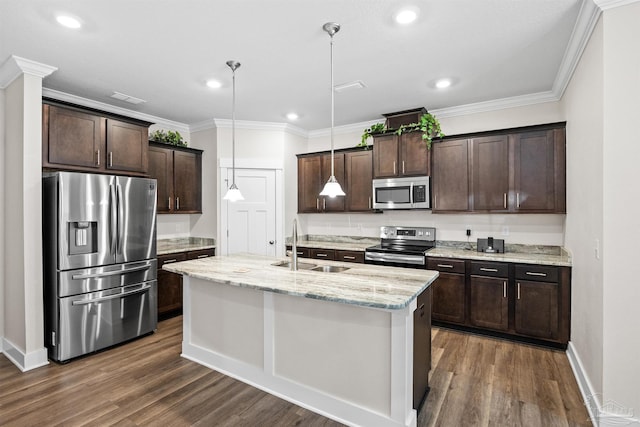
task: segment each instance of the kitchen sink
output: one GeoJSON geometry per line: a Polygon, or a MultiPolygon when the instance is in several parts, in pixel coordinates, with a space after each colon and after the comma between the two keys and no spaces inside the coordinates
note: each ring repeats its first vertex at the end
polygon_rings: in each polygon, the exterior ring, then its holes
{"type": "Polygon", "coordinates": [[[328,265],[324,265],[322,266],[318,266],[310,269],[313,271],[326,272],[342,272],[347,270],[351,268],[350,267],[338,266],[328,265]]]}
{"type": "MultiPolygon", "coordinates": [[[[315,264],[301,262],[298,262],[297,266],[299,270],[310,270],[317,266],[315,264]]],[[[275,266],[289,268],[291,268],[292,262],[288,261],[281,261],[273,264],[271,265],[275,266]]]]}

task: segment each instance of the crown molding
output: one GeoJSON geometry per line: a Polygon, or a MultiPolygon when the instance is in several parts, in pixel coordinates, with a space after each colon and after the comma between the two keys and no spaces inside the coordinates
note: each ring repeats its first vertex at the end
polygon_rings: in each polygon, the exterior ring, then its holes
{"type": "MultiPolygon", "coordinates": [[[[235,120],[236,129],[264,131],[273,131],[284,132],[307,138],[308,136],[308,132],[301,128],[285,123],[235,120]]],[[[226,119],[218,119],[214,118],[189,125],[189,132],[196,132],[210,129],[225,128],[232,128],[232,120],[226,119]]]]}
{"type": "Polygon", "coordinates": [[[602,10],[606,10],[638,2],[639,0],[593,0],[596,5],[602,10]]]}
{"type": "Polygon", "coordinates": [[[153,126],[173,130],[184,133],[190,132],[188,124],[169,120],[143,113],[116,106],[66,93],[52,89],[47,88],[43,88],[42,95],[56,100],[68,102],[82,106],[116,114],[123,116],[134,118],[153,123],[153,126]]]}
{"type": "Polygon", "coordinates": [[[29,74],[43,79],[57,70],[58,68],[16,56],[12,54],[0,67],[0,89],[3,89],[10,85],[16,78],[23,74],[29,74]]]}

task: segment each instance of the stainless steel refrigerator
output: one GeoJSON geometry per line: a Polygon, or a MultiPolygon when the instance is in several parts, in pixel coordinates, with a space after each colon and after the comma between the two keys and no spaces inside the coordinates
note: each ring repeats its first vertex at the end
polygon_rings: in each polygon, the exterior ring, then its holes
{"type": "Polygon", "coordinates": [[[152,179],[69,172],[57,172],[43,178],[43,233],[45,328],[45,341],[50,359],[61,362],[117,344],[154,331],[157,327],[156,180],[152,179]]]}

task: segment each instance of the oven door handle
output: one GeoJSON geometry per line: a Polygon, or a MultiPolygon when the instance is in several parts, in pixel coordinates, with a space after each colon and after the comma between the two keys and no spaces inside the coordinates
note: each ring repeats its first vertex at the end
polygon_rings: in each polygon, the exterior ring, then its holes
{"type": "Polygon", "coordinates": [[[80,305],[86,305],[105,301],[119,298],[123,298],[132,295],[145,292],[151,288],[151,285],[143,285],[141,288],[126,292],[108,296],[95,298],[86,300],[73,301],[71,304],[75,306],[80,305]]]}
{"type": "Polygon", "coordinates": [[[366,258],[369,260],[391,262],[404,262],[414,264],[425,265],[424,257],[420,257],[410,256],[395,254],[381,254],[373,252],[366,252],[366,258]]]}

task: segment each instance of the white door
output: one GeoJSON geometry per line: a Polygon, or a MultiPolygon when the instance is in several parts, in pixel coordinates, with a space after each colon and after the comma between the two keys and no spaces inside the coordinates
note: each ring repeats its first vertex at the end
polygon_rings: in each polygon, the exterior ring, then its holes
{"type": "MultiPolygon", "coordinates": [[[[242,201],[230,202],[225,202],[227,206],[227,225],[228,229],[227,240],[228,254],[239,253],[246,253],[270,256],[276,256],[276,170],[256,169],[236,169],[235,182],[244,198],[242,201]]],[[[228,168],[228,182],[232,183],[232,170],[228,168]]]]}

